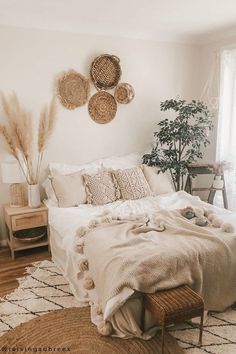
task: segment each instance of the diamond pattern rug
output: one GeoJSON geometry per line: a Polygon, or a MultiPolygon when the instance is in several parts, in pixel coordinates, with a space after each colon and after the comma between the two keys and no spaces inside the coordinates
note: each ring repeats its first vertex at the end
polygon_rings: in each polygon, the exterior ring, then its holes
{"type": "MultiPolygon", "coordinates": [[[[27,269],[28,276],[19,279],[19,286],[15,291],[4,298],[0,304],[0,336],[22,323],[52,311],[72,307],[78,307],[78,302],[72,294],[69,287],[68,283],[56,266],[50,261],[37,262],[33,267],[27,269]]],[[[180,346],[184,348],[186,354],[203,354],[207,353],[214,354],[236,354],[236,304],[233,308],[221,313],[211,312],[208,316],[207,321],[204,326],[203,335],[203,345],[200,349],[197,344],[199,333],[198,326],[191,323],[182,323],[173,327],[169,328],[169,332],[177,339],[180,346]]]]}

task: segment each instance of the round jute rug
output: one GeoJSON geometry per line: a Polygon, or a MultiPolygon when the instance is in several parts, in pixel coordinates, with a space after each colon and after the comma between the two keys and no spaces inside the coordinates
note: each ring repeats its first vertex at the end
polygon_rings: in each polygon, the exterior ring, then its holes
{"type": "MultiPolygon", "coordinates": [[[[161,353],[161,346],[160,335],[148,341],[133,339],[126,340],[117,338],[103,337],[98,334],[95,326],[90,321],[90,315],[89,308],[70,308],[51,312],[42,316],[24,323],[0,337],[0,350],[7,349],[6,352],[23,352],[31,353],[40,352],[59,353],[98,354],[157,354],[161,353]]],[[[166,333],[165,342],[165,354],[182,354],[183,352],[173,337],[166,333]]]]}

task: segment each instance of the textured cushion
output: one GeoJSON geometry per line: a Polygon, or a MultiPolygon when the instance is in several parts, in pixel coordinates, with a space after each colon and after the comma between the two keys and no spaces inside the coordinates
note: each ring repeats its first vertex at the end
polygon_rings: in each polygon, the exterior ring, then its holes
{"type": "Polygon", "coordinates": [[[159,171],[158,168],[145,165],[142,165],[142,169],[148,183],[154,195],[156,195],[173,192],[174,190],[173,186],[169,177],[168,172],[162,173],[164,172],[159,171]]]}
{"type": "Polygon", "coordinates": [[[94,175],[90,175],[84,174],[87,196],[87,202],[91,204],[98,205],[102,205],[116,201],[119,197],[119,191],[116,186],[116,181],[115,181],[111,172],[107,170],[98,173],[94,175]]]}
{"type": "Polygon", "coordinates": [[[55,192],[58,202],[59,207],[73,207],[82,204],[86,203],[86,193],[82,173],[85,171],[80,171],[82,172],[77,172],[72,174],[55,176],[51,178],[53,188],[55,192]]]}
{"type": "Polygon", "coordinates": [[[120,190],[122,198],[123,199],[127,200],[132,199],[138,199],[152,195],[152,193],[143,172],[141,168],[140,167],[136,167],[128,169],[113,171],[117,180],[120,190]]]}

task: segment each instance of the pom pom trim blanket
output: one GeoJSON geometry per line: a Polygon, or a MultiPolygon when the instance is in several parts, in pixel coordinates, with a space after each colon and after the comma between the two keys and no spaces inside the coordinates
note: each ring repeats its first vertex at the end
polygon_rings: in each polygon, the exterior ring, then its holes
{"type": "MultiPolygon", "coordinates": [[[[93,223],[85,234],[83,251],[89,266],[88,275],[93,280],[100,304],[103,310],[110,299],[121,292],[125,288],[130,288],[136,291],[133,297],[126,302],[109,320],[113,327],[113,334],[126,337],[134,335],[142,336],[141,331],[141,312],[140,293],[152,293],[159,290],[172,288],[184,284],[188,285],[195,291],[204,298],[205,304],[208,310],[222,311],[236,300],[236,235],[224,232],[223,230],[214,228],[210,225],[203,228],[184,218],[179,211],[160,210],[154,218],[152,223],[148,217],[121,220],[112,217],[93,223]],[[160,232],[160,227],[164,223],[165,229],[160,232]]],[[[150,330],[150,322],[145,328],[150,330]]]]}

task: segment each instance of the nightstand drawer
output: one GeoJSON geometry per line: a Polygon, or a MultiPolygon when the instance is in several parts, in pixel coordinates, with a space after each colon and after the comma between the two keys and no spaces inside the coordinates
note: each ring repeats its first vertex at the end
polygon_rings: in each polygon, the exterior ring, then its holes
{"type": "Polygon", "coordinates": [[[28,214],[24,214],[12,216],[11,220],[12,222],[12,230],[15,231],[23,229],[28,229],[36,227],[45,226],[47,225],[47,212],[34,212],[36,213],[28,214]]]}

